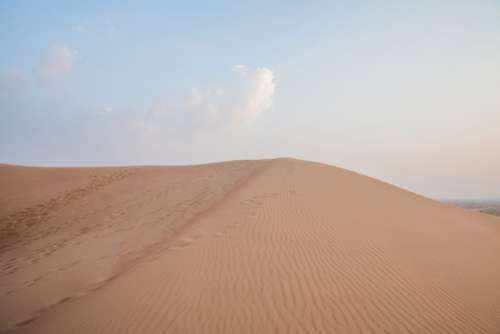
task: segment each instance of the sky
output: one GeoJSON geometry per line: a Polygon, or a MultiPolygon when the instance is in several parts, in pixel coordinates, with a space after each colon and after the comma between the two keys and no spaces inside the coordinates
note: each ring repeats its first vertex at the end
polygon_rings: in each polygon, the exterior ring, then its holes
{"type": "Polygon", "coordinates": [[[500,1],[494,1],[210,1],[21,1],[3,0],[0,4],[0,162],[27,165],[54,166],[86,166],[148,164],[191,164],[225,160],[291,157],[322,162],[353,170],[433,198],[444,199],[500,198],[500,1]]]}

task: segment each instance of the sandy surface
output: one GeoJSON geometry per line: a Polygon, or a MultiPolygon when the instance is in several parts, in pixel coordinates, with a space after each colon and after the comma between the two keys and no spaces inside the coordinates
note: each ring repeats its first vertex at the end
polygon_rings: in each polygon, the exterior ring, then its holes
{"type": "Polygon", "coordinates": [[[21,333],[378,333],[500,333],[500,219],[433,201],[370,178],[334,167],[291,159],[231,162],[185,167],[79,168],[35,168],[0,165],[0,330],[21,333]]]}

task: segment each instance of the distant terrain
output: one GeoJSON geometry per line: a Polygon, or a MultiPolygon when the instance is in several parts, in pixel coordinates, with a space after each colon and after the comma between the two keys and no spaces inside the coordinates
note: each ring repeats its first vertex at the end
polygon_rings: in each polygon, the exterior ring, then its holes
{"type": "Polygon", "coordinates": [[[458,206],[464,208],[477,211],[491,215],[500,216],[500,200],[454,200],[450,201],[447,201],[458,206]]]}

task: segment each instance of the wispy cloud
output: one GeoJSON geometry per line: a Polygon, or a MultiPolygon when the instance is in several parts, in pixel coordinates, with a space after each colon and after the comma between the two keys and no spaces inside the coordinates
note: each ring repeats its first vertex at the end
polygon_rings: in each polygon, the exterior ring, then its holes
{"type": "Polygon", "coordinates": [[[74,66],[78,56],[78,51],[67,46],[63,45],[57,45],[50,48],[50,49],[41,63],[38,67],[38,73],[42,78],[47,79],[55,79],[63,76],[70,72],[74,66]]]}
{"type": "Polygon", "coordinates": [[[265,67],[253,68],[243,65],[236,65],[233,70],[238,73],[241,81],[236,87],[214,87],[194,88],[188,96],[175,105],[163,103],[156,103],[147,114],[147,121],[154,123],[158,127],[163,127],[165,131],[177,133],[181,124],[184,129],[189,129],[185,135],[192,135],[192,132],[210,132],[238,128],[245,126],[250,126],[264,113],[272,109],[272,102],[276,86],[273,71],[265,67]]]}
{"type": "Polygon", "coordinates": [[[276,84],[275,84],[273,71],[264,67],[260,67],[254,69],[245,65],[234,65],[234,71],[238,74],[243,81],[240,89],[233,89],[232,87],[216,88],[194,89],[191,95],[188,99],[188,110],[198,115],[203,114],[207,119],[209,124],[221,127],[233,127],[248,126],[254,123],[260,115],[271,109],[276,84]]]}
{"type": "Polygon", "coordinates": [[[233,75],[238,73],[239,82],[229,81],[233,84],[223,87],[195,87],[186,97],[175,102],[170,99],[164,103],[156,103],[142,116],[129,121],[126,126],[128,140],[131,140],[130,146],[136,147],[136,151],[142,155],[152,158],[168,148],[170,150],[182,147],[206,147],[212,145],[218,146],[230,133],[231,138],[235,139],[241,130],[250,128],[262,115],[271,109],[276,86],[274,73],[271,69],[263,67],[253,68],[243,65],[236,65],[233,69],[233,75]]]}

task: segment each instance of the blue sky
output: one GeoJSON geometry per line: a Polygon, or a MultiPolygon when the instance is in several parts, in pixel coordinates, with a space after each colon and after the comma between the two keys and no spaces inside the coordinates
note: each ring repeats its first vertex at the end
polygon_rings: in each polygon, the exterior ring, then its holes
{"type": "Polygon", "coordinates": [[[7,1],[0,2],[0,161],[9,163],[47,165],[185,164],[222,160],[289,156],[333,164],[367,174],[432,197],[500,198],[500,37],[500,3],[496,1],[328,1],[251,2],[141,1],[7,1]]]}

